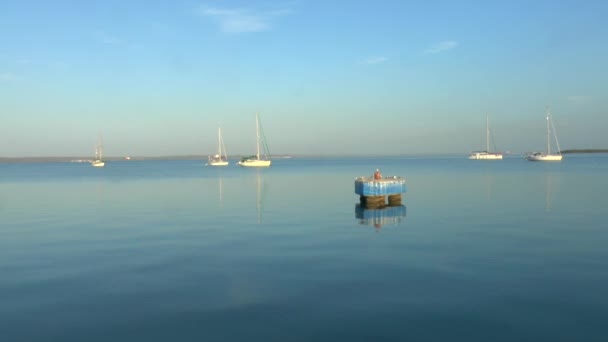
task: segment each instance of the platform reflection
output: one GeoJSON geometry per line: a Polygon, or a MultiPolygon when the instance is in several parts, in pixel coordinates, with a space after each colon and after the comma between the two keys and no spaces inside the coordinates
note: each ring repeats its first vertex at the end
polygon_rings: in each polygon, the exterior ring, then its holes
{"type": "Polygon", "coordinates": [[[378,230],[385,225],[397,225],[402,223],[406,216],[406,206],[402,205],[389,206],[385,206],[381,208],[368,208],[358,203],[355,206],[355,216],[360,225],[374,226],[378,230]]]}

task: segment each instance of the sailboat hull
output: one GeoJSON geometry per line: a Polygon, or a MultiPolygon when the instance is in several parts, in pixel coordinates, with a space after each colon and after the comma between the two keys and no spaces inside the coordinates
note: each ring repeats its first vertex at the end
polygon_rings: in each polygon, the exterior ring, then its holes
{"type": "Polygon", "coordinates": [[[210,161],[209,160],[208,165],[213,166],[225,166],[229,165],[229,162],[227,161],[210,161]]]}
{"type": "Polygon", "coordinates": [[[532,154],[534,155],[529,155],[525,158],[529,161],[561,161],[562,159],[562,154],[558,155],[550,154],[551,155],[543,154],[532,154]]]}
{"type": "Polygon", "coordinates": [[[100,160],[94,160],[96,161],[92,161],[91,164],[94,167],[103,167],[105,166],[105,162],[104,162],[100,160]]]}
{"type": "Polygon", "coordinates": [[[259,160],[251,159],[249,160],[243,160],[238,162],[239,165],[245,167],[267,167],[271,166],[271,160],[259,160]]]}
{"type": "Polygon", "coordinates": [[[475,152],[469,155],[468,159],[473,160],[501,160],[503,159],[503,155],[498,153],[493,153],[479,152],[475,153],[475,152]]]}

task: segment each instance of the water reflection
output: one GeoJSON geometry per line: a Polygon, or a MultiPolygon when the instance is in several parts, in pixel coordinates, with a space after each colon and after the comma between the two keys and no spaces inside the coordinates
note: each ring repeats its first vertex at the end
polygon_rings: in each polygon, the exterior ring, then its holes
{"type": "Polygon", "coordinates": [[[218,184],[219,190],[218,188],[219,194],[219,208],[223,208],[223,178],[220,173],[218,184]]]}
{"type": "Polygon", "coordinates": [[[264,188],[264,184],[262,174],[263,171],[257,168],[256,173],[256,199],[257,219],[257,223],[259,224],[263,222],[262,211],[263,213],[263,198],[265,193],[264,188]]]}
{"type": "Polygon", "coordinates": [[[406,216],[406,208],[404,205],[386,206],[381,208],[369,209],[358,203],[355,206],[355,217],[359,220],[359,224],[363,225],[374,226],[378,232],[383,225],[396,225],[401,224],[406,216]]]}
{"type": "Polygon", "coordinates": [[[552,175],[548,174],[546,178],[546,186],[545,211],[550,211],[551,209],[552,189],[552,175]]]}
{"type": "Polygon", "coordinates": [[[101,202],[103,202],[104,198],[104,184],[103,180],[99,180],[95,182],[95,189],[94,191],[98,201],[101,202]]]}
{"type": "Polygon", "coordinates": [[[493,195],[494,180],[494,176],[486,173],[484,179],[486,194],[486,200],[491,200],[493,195]]]}

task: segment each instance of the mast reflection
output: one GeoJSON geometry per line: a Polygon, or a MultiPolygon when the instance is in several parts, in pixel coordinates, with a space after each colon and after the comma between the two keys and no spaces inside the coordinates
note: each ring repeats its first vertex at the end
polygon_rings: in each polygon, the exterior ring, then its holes
{"type": "Polygon", "coordinates": [[[260,170],[255,170],[257,171],[256,180],[257,180],[256,185],[257,183],[256,192],[256,202],[257,216],[257,220],[258,224],[263,222],[262,221],[262,211],[261,190],[261,177],[260,170]]]}
{"type": "Polygon", "coordinates": [[[257,169],[256,172],[256,201],[257,219],[257,223],[259,224],[263,223],[263,204],[265,192],[264,190],[265,186],[264,181],[262,174],[263,170],[257,169]]]}
{"type": "Polygon", "coordinates": [[[219,190],[218,188],[219,194],[219,208],[223,208],[223,179],[221,175],[220,176],[218,182],[219,190]]]}
{"type": "Polygon", "coordinates": [[[546,192],[545,207],[545,211],[551,211],[552,199],[552,175],[548,174],[546,178],[546,192]]]}

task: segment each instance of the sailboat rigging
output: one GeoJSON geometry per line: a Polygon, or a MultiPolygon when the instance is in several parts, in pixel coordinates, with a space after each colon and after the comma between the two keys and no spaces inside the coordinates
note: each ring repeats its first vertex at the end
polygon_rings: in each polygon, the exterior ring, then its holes
{"type": "Polygon", "coordinates": [[[91,165],[95,167],[103,167],[105,166],[105,162],[103,160],[103,139],[101,134],[100,132],[95,148],[95,155],[94,160],[91,161],[91,165]]]}
{"type": "Polygon", "coordinates": [[[221,130],[222,129],[218,128],[218,152],[216,155],[210,156],[208,158],[208,165],[215,166],[226,166],[229,164],[227,155],[223,140],[221,134],[221,130]]]}
{"type": "Polygon", "coordinates": [[[486,115],[486,147],[484,151],[474,151],[469,155],[468,159],[475,160],[502,160],[503,158],[502,153],[490,152],[489,144],[490,138],[489,119],[486,115]]]}
{"type": "Polygon", "coordinates": [[[553,124],[552,119],[549,108],[548,106],[546,109],[547,133],[547,153],[539,152],[535,152],[531,154],[527,155],[526,159],[530,161],[562,161],[562,156],[555,128],[553,124]],[[557,148],[557,154],[551,154],[551,129],[553,130],[553,134],[557,148]]]}
{"type": "Polygon", "coordinates": [[[263,130],[261,126],[258,113],[256,113],[256,138],[257,152],[255,156],[244,157],[237,163],[241,166],[246,167],[269,167],[271,164],[270,154],[263,130]]]}

